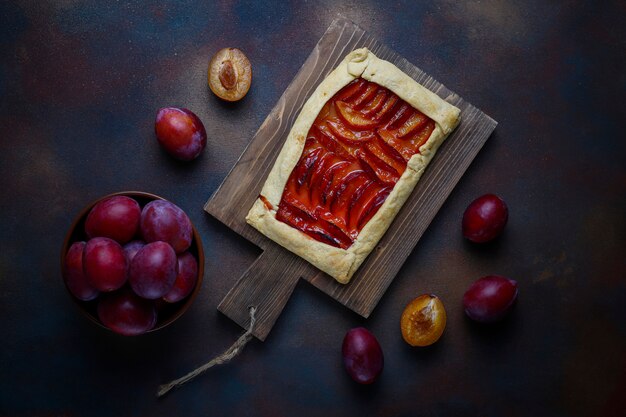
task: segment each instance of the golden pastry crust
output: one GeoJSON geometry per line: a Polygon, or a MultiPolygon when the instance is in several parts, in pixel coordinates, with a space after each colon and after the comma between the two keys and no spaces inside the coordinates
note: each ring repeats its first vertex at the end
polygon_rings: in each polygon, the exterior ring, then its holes
{"type": "Polygon", "coordinates": [[[324,79],[303,106],[260,193],[271,207],[259,198],[254,203],[246,218],[247,222],[275,242],[303,258],[341,283],[347,283],[384,234],[414,188],[439,146],[460,120],[460,110],[424,87],[389,62],[378,58],[365,47],[353,51],[324,79]],[[387,88],[409,104],[435,121],[435,128],[426,143],[420,147],[420,152],[411,157],[404,172],[383,204],[361,231],[351,246],[346,249],[337,248],[313,239],[304,233],[276,219],[276,213],[287,181],[302,153],[308,132],[325,103],[346,85],[359,77],[387,88]]]}

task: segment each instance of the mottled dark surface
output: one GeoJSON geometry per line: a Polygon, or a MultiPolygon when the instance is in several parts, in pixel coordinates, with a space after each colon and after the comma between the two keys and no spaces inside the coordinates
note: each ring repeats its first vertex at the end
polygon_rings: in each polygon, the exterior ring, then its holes
{"type": "Polygon", "coordinates": [[[457,1],[390,3],[378,1],[242,2],[106,2],[65,0],[0,2],[0,312],[2,343],[0,350],[0,415],[5,416],[449,416],[615,416],[626,407],[626,148],[622,124],[626,117],[626,8],[623,2],[457,1]],[[365,321],[302,281],[266,342],[253,341],[235,362],[215,369],[159,401],[154,397],[157,385],[181,375],[225,349],[242,330],[216,310],[216,305],[260,251],[202,211],[203,204],[218,186],[337,12],[344,14],[498,121],[498,128],[443,207],[370,318],[365,321]],[[185,316],[164,330],[136,338],[122,338],[98,328],[78,313],[60,280],[59,254],[67,227],[85,204],[107,193],[130,189],[152,192],[172,200],[187,211],[203,237],[207,262],[203,289],[185,316]],[[206,151],[195,163],[176,163],[157,146],[153,131],[155,110],[164,105],[182,105],[196,112],[205,123],[210,140],[206,151]],[[476,326],[463,317],[461,295],[473,280],[490,273],[504,274],[518,280],[521,294],[513,315],[497,327],[476,326]],[[254,82],[246,99],[234,105],[221,104],[205,86],[208,57],[225,45],[244,49],[253,64],[254,82]],[[428,349],[412,349],[401,339],[398,320],[406,302],[424,292],[439,294],[448,310],[448,326],[441,341],[428,349]],[[371,387],[356,386],[341,369],[340,346],[345,331],[363,324],[378,336],[387,360],[381,379],[371,387]],[[498,193],[511,209],[510,223],[499,241],[480,247],[462,241],[459,222],[466,204],[484,192],[498,193]]]}

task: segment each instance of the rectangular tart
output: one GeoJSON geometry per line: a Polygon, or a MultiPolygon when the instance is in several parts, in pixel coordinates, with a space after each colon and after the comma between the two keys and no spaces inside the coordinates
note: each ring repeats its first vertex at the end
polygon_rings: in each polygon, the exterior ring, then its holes
{"type": "Polygon", "coordinates": [[[461,111],[421,85],[391,63],[378,58],[365,47],[353,51],[322,81],[303,106],[288,135],[284,145],[257,199],[246,217],[247,222],[272,240],[303,258],[341,283],[347,283],[384,234],[414,188],[439,146],[459,122],[461,111]]]}

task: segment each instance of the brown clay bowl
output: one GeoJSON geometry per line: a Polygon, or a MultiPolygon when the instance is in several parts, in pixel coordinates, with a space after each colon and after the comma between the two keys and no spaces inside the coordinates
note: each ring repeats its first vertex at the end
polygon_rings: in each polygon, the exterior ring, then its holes
{"type": "MultiPolygon", "coordinates": [[[[192,244],[188,251],[194,255],[198,262],[198,277],[195,287],[187,297],[175,303],[158,302],[157,306],[158,314],[157,322],[154,328],[147,332],[153,332],[163,328],[181,317],[188,309],[196,297],[201,287],[204,273],[204,254],[200,235],[192,223],[193,235],[192,244]]],[[[65,237],[61,254],[61,262],[62,276],[65,276],[65,264],[64,260],[71,244],[77,241],[84,241],[88,240],[84,229],[85,221],[91,209],[99,202],[110,197],[120,195],[127,196],[135,199],[142,208],[152,200],[167,200],[154,194],[138,191],[123,191],[104,196],[86,206],[74,220],[65,237]]],[[[62,279],[68,294],[84,315],[94,323],[105,329],[110,330],[99,321],[96,310],[99,297],[90,301],[83,301],[73,296],[65,284],[66,280],[62,279]]]]}

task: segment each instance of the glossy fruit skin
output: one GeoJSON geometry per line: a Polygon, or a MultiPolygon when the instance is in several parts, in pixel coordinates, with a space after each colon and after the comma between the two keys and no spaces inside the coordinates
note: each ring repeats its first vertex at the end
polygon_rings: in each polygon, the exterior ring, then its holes
{"type": "Polygon", "coordinates": [[[131,291],[126,288],[106,295],[99,300],[97,308],[98,319],[108,328],[117,333],[128,336],[140,335],[152,329],[155,325],[157,321],[157,313],[153,301],[147,300],[139,297],[131,291]]]}
{"type": "Polygon", "coordinates": [[[139,240],[134,240],[130,242],[129,242],[123,246],[123,248],[129,262],[131,262],[134,257],[138,251],[146,245],[145,241],[139,240]]]}
{"type": "Polygon", "coordinates": [[[401,317],[401,331],[403,338],[409,345],[422,347],[431,345],[437,341],[443,333],[446,325],[447,318],[445,309],[440,299],[436,296],[432,294],[426,294],[418,297],[411,301],[405,308],[401,317]]]}
{"type": "Polygon", "coordinates": [[[90,211],[85,222],[85,232],[89,238],[100,237],[107,237],[116,241],[121,244],[128,242],[135,236],[138,230],[141,211],[139,204],[134,199],[124,196],[113,196],[97,203],[90,211]]]}
{"type": "Polygon", "coordinates": [[[126,282],[128,274],[128,261],[121,245],[112,239],[104,237],[96,237],[88,241],[85,246],[83,253],[83,266],[86,277],[91,286],[100,291],[107,292],[115,290],[121,287],[126,282]]]}
{"type": "Polygon", "coordinates": [[[348,331],[343,339],[342,352],[344,367],[351,378],[358,383],[363,384],[370,384],[374,382],[383,370],[384,364],[384,358],[381,346],[375,336],[369,331],[361,326],[348,331]]]}
{"type": "Polygon", "coordinates": [[[143,237],[146,242],[150,242],[161,241],[169,243],[177,253],[182,253],[190,247],[192,240],[193,232],[191,221],[182,209],[170,202],[162,200],[154,200],[146,205],[141,213],[140,226],[140,230],[143,237]]]}
{"type": "Polygon", "coordinates": [[[462,228],[463,236],[472,242],[481,243],[490,241],[500,235],[507,223],[508,219],[508,208],[504,201],[494,194],[486,194],[473,201],[467,208],[464,213],[462,223],[462,228]]]}
{"type": "Polygon", "coordinates": [[[177,159],[185,161],[189,161],[198,157],[206,147],[207,141],[207,136],[205,128],[201,120],[194,113],[187,109],[183,108],[168,107],[162,108],[157,112],[155,123],[155,131],[158,142],[168,153],[177,159]]]}
{"type": "Polygon", "coordinates": [[[68,289],[78,299],[85,301],[94,300],[100,292],[96,289],[88,282],[84,272],[83,263],[83,254],[86,243],[82,241],[72,243],[65,257],[64,270],[64,278],[68,289]]]}
{"type": "Polygon", "coordinates": [[[169,303],[175,303],[187,297],[192,291],[196,284],[198,277],[198,264],[194,256],[188,252],[178,255],[177,264],[178,262],[178,272],[173,285],[169,292],[163,296],[163,300],[169,303]]]}
{"type": "Polygon", "coordinates": [[[130,265],[129,283],[133,291],[142,298],[151,299],[156,299],[162,297],[170,291],[176,278],[177,272],[177,257],[172,247],[165,242],[157,241],[148,244],[137,252],[130,265]]]}
{"type": "Polygon", "coordinates": [[[464,310],[468,317],[478,322],[486,323],[499,321],[506,316],[513,306],[517,298],[518,292],[518,286],[516,281],[499,275],[490,275],[479,279],[473,283],[465,293],[463,299],[464,310]]]}

